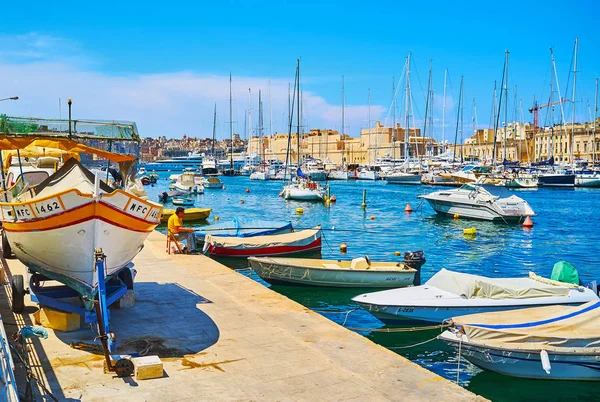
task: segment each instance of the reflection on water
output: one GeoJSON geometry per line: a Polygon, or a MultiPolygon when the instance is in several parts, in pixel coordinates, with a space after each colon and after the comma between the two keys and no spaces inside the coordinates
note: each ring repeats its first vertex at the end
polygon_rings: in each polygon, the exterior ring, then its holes
{"type": "MultiPolygon", "coordinates": [[[[597,211],[600,204],[600,189],[541,189],[533,191],[519,190],[517,195],[527,200],[537,214],[533,219],[535,226],[529,231],[520,226],[449,218],[437,216],[427,203],[417,199],[417,195],[439,190],[430,186],[393,186],[382,182],[330,182],[331,192],[338,201],[327,208],[324,204],[282,200],[278,195],[283,183],[251,181],[244,177],[222,177],[226,190],[206,190],[205,194],[196,196],[196,207],[208,207],[213,209],[209,223],[215,223],[214,215],[225,221],[237,216],[250,219],[289,220],[297,229],[310,228],[320,224],[324,228],[323,259],[348,259],[368,255],[372,260],[401,261],[393,252],[424,250],[427,262],[423,267],[422,279],[426,280],[442,268],[492,276],[526,276],[530,270],[548,277],[555,262],[564,259],[576,266],[584,283],[600,276],[600,245],[597,211]],[[473,227],[477,229],[476,237],[464,237],[463,229],[473,227]],[[367,209],[361,209],[362,191],[367,188],[367,209]],[[345,255],[338,250],[342,242],[347,243],[348,251],[345,255]],[[408,202],[414,211],[411,215],[403,212],[408,202]],[[305,209],[302,215],[295,214],[298,207],[305,209]]],[[[283,286],[274,286],[273,289],[341,324],[346,320],[347,327],[364,329],[357,332],[455,382],[458,370],[456,352],[438,340],[410,348],[400,348],[430,340],[440,331],[388,333],[372,331],[384,325],[349,299],[363,291],[283,286]]],[[[460,383],[474,392],[495,400],[591,400],[598,385],[575,382],[553,382],[516,379],[481,371],[462,359],[460,367],[460,383]]],[[[219,260],[269,287],[248,269],[246,260],[219,260]]],[[[157,200],[158,195],[168,187],[168,182],[161,180],[155,187],[145,187],[151,199],[157,200]]],[[[502,188],[492,188],[494,194],[510,195],[512,191],[502,188]]],[[[169,173],[162,173],[161,177],[168,177],[169,173]]]]}

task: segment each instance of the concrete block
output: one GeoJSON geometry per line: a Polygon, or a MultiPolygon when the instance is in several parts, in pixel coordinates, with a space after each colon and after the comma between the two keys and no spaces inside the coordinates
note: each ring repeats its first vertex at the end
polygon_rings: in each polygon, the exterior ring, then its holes
{"type": "Polygon", "coordinates": [[[137,380],[151,379],[163,377],[163,364],[158,356],[145,356],[141,357],[131,358],[135,368],[135,375],[137,380]]]}
{"type": "Polygon", "coordinates": [[[136,299],[134,290],[130,289],[119,299],[119,308],[131,308],[135,306],[135,303],[136,299]]]}
{"type": "Polygon", "coordinates": [[[65,312],[53,309],[47,307],[43,307],[34,314],[34,319],[36,324],[59,331],[66,332],[74,331],[80,329],[81,317],[75,313],[65,312]]]}

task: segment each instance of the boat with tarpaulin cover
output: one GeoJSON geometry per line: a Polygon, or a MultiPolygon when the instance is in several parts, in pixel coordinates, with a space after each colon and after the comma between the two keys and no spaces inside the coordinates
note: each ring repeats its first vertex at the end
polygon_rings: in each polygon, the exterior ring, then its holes
{"type": "Polygon", "coordinates": [[[600,381],[600,301],[594,300],[580,306],[548,306],[520,310],[518,314],[510,311],[504,312],[492,312],[454,317],[451,320],[452,327],[441,334],[438,338],[459,351],[460,355],[480,368],[509,376],[538,379],[600,381]]]}
{"type": "Polygon", "coordinates": [[[225,237],[209,234],[205,236],[204,252],[214,256],[231,257],[268,256],[294,254],[299,253],[320,252],[322,243],[322,232],[320,227],[313,229],[309,229],[291,233],[283,234],[248,237],[225,237]]]}

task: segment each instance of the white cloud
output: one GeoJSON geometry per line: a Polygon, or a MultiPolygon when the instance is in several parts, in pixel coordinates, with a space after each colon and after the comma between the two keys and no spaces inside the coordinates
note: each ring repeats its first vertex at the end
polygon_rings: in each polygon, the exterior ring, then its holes
{"type": "MultiPolygon", "coordinates": [[[[213,105],[217,102],[218,124],[218,137],[223,138],[229,135],[229,76],[211,75],[187,71],[172,73],[113,75],[94,70],[78,44],[49,35],[31,33],[18,36],[0,36],[0,49],[7,45],[0,53],[0,97],[19,95],[19,100],[15,102],[1,102],[0,112],[9,114],[43,117],[59,117],[59,97],[62,101],[62,118],[66,116],[66,98],[73,98],[73,118],[81,118],[135,120],[142,135],[179,137],[185,134],[204,138],[212,135],[213,117],[213,105]],[[67,62],[63,60],[77,60],[82,62],[67,62]]],[[[264,110],[265,133],[269,129],[268,78],[244,77],[233,76],[233,110],[234,132],[242,133],[244,129],[244,114],[248,107],[248,88],[252,88],[253,120],[254,126],[258,121],[258,89],[262,90],[264,110]]],[[[323,97],[309,91],[303,91],[303,120],[309,128],[341,128],[341,106],[328,103],[323,97]]],[[[270,79],[272,131],[287,131],[288,81],[281,79],[270,79]]],[[[367,125],[367,105],[354,105],[346,107],[346,131],[357,136],[359,128],[367,125]]],[[[371,112],[373,122],[381,116],[385,110],[382,106],[372,105],[371,112]]]]}

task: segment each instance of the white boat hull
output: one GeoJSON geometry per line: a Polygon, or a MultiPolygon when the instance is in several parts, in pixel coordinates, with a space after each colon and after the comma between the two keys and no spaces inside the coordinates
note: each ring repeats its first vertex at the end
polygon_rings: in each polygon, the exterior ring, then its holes
{"type": "Polygon", "coordinates": [[[408,286],[413,284],[415,272],[374,271],[343,269],[329,269],[277,264],[275,263],[266,263],[254,260],[250,257],[249,261],[252,268],[263,280],[273,284],[278,284],[331,287],[356,288],[364,287],[375,288],[394,288],[408,286]]]}
{"type": "Polygon", "coordinates": [[[285,187],[284,192],[284,198],[287,200],[315,201],[323,201],[326,192],[322,189],[318,189],[300,188],[294,185],[290,185],[285,187]]]}
{"type": "Polygon", "coordinates": [[[368,170],[370,171],[359,171],[355,177],[359,180],[379,180],[379,176],[377,172],[368,170]]]}
{"type": "Polygon", "coordinates": [[[577,174],[575,180],[575,186],[578,187],[600,187],[600,173],[596,173],[594,174],[577,174]]]}
{"type": "Polygon", "coordinates": [[[94,262],[94,250],[100,248],[106,253],[106,275],[111,275],[127,265],[140,251],[150,232],[139,232],[116,226],[99,219],[92,219],[84,222],[61,228],[57,228],[50,231],[14,232],[7,233],[8,240],[17,258],[27,266],[35,270],[41,269],[61,275],[76,281],[93,287],[97,286],[98,280],[94,262]]]}
{"type": "Polygon", "coordinates": [[[328,172],[328,179],[331,180],[344,180],[344,181],[348,180],[348,172],[340,170],[332,170],[328,172]]]}
{"type": "Polygon", "coordinates": [[[461,356],[480,368],[501,374],[515,377],[535,379],[568,380],[600,381],[600,355],[595,354],[561,353],[549,351],[548,355],[551,367],[549,374],[543,369],[540,355],[540,351],[527,351],[488,347],[469,342],[468,338],[463,334],[462,339],[450,331],[445,331],[439,338],[456,349],[460,349],[461,356]]]}
{"type": "Polygon", "coordinates": [[[270,176],[269,173],[265,172],[256,172],[258,171],[254,172],[250,175],[250,180],[258,180],[263,181],[270,180],[270,176]]]}
{"type": "Polygon", "coordinates": [[[403,173],[405,174],[392,173],[394,174],[387,175],[385,179],[388,183],[393,184],[418,185],[421,185],[421,175],[417,174],[403,173]]]}

